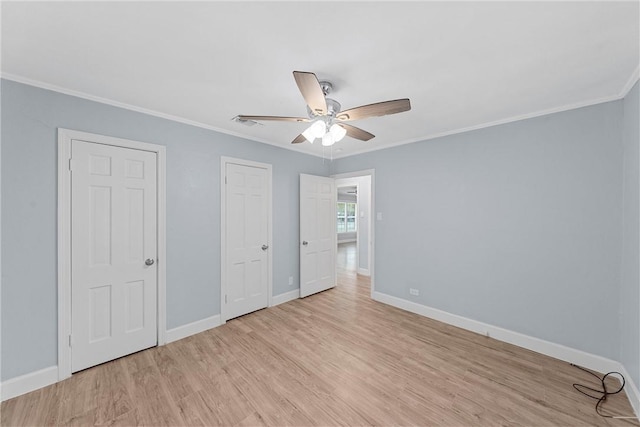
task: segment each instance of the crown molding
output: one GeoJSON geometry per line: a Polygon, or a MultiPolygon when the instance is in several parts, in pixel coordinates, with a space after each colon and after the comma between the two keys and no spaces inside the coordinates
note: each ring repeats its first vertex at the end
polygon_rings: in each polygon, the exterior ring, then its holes
{"type": "Polygon", "coordinates": [[[640,65],[638,65],[625,84],[619,94],[619,99],[626,97],[626,96],[633,87],[640,77],[640,65]]]}
{"type": "Polygon", "coordinates": [[[294,146],[283,146],[268,140],[249,136],[178,116],[172,115],[106,98],[97,96],[83,92],[70,89],[40,81],[9,73],[1,73],[0,78],[43,89],[100,103],[164,119],[196,127],[214,131],[220,133],[244,139],[267,144],[280,148],[318,157],[322,157],[320,154],[307,152],[294,146]]]}
{"type": "MultiPolygon", "coordinates": [[[[386,144],[358,150],[346,154],[333,153],[332,159],[339,159],[404,145],[472,131],[528,119],[604,103],[619,100],[626,96],[640,77],[640,65],[635,69],[617,94],[547,109],[471,126],[460,128],[386,144]]],[[[318,157],[324,158],[324,154],[309,152],[294,145],[283,146],[265,139],[247,136],[242,134],[188,119],[101,97],[12,74],[8,73],[1,73],[1,78],[52,91],[149,115],[229,135],[274,146],[280,148],[318,157]]]]}
{"type": "Polygon", "coordinates": [[[361,150],[341,156],[334,155],[334,158],[342,158],[374,151],[381,150],[407,144],[439,138],[452,135],[464,133],[472,131],[510,123],[533,118],[590,106],[622,99],[618,94],[612,96],[604,97],[582,102],[567,105],[511,117],[494,121],[457,129],[431,134],[426,136],[387,144],[366,150],[361,150]]]}
{"type": "Polygon", "coordinates": [[[632,73],[618,94],[609,96],[547,109],[525,114],[462,128],[455,129],[425,136],[387,144],[369,149],[360,150],[343,155],[334,155],[334,159],[344,158],[352,156],[412,143],[434,139],[481,129],[547,115],[581,108],[622,99],[626,96],[640,78],[640,64],[632,73]]]}

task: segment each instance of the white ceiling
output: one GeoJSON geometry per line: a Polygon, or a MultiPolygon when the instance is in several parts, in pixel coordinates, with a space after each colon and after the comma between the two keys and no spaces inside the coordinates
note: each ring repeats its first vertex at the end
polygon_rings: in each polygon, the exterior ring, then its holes
{"type": "Polygon", "coordinates": [[[238,114],[305,116],[305,105],[292,76],[294,70],[315,72],[319,78],[332,81],[336,90],[331,94],[345,109],[364,104],[405,97],[411,98],[411,112],[352,122],[377,136],[368,143],[345,138],[324,155],[339,157],[553,111],[619,98],[632,82],[639,63],[639,2],[500,2],[323,2],[50,2],[2,2],[2,73],[5,78],[40,84],[187,121],[235,135],[322,156],[320,143],[291,146],[290,141],[305,128],[305,124],[268,122],[261,126],[247,127],[229,120],[238,114]]]}

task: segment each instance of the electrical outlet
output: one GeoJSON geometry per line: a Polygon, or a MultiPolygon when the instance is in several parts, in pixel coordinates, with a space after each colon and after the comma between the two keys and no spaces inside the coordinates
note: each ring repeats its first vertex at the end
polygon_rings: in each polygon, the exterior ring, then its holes
{"type": "Polygon", "coordinates": [[[293,280],[294,280],[293,276],[289,276],[289,278],[288,282],[290,286],[293,285],[293,280]]]}
{"type": "Polygon", "coordinates": [[[417,296],[419,296],[419,290],[414,288],[410,288],[409,291],[410,295],[417,296]]]}

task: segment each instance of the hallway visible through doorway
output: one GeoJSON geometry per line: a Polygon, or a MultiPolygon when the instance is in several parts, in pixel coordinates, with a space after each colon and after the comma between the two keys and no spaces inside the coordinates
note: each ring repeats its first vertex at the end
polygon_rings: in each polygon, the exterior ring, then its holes
{"type": "Polygon", "coordinates": [[[353,274],[357,271],[357,247],[355,242],[350,242],[346,243],[342,243],[338,244],[337,259],[337,265],[339,273],[344,272],[349,272],[353,274]]]}

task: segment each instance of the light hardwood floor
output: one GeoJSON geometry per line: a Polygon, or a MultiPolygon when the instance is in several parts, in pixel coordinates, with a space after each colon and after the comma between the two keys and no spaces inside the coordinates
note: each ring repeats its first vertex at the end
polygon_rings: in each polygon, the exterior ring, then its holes
{"type": "MultiPolygon", "coordinates": [[[[370,425],[531,425],[563,425],[638,426],[637,420],[608,420],[595,415],[594,402],[573,390],[572,382],[597,385],[589,375],[561,361],[371,301],[368,278],[356,275],[354,248],[342,247],[339,256],[339,284],[335,289],[238,318],[220,327],[162,347],[147,350],[77,373],[68,380],[2,403],[1,425],[370,425]]],[[[629,415],[633,413],[625,395],[612,396],[603,406],[607,412],[629,415]]]]}

